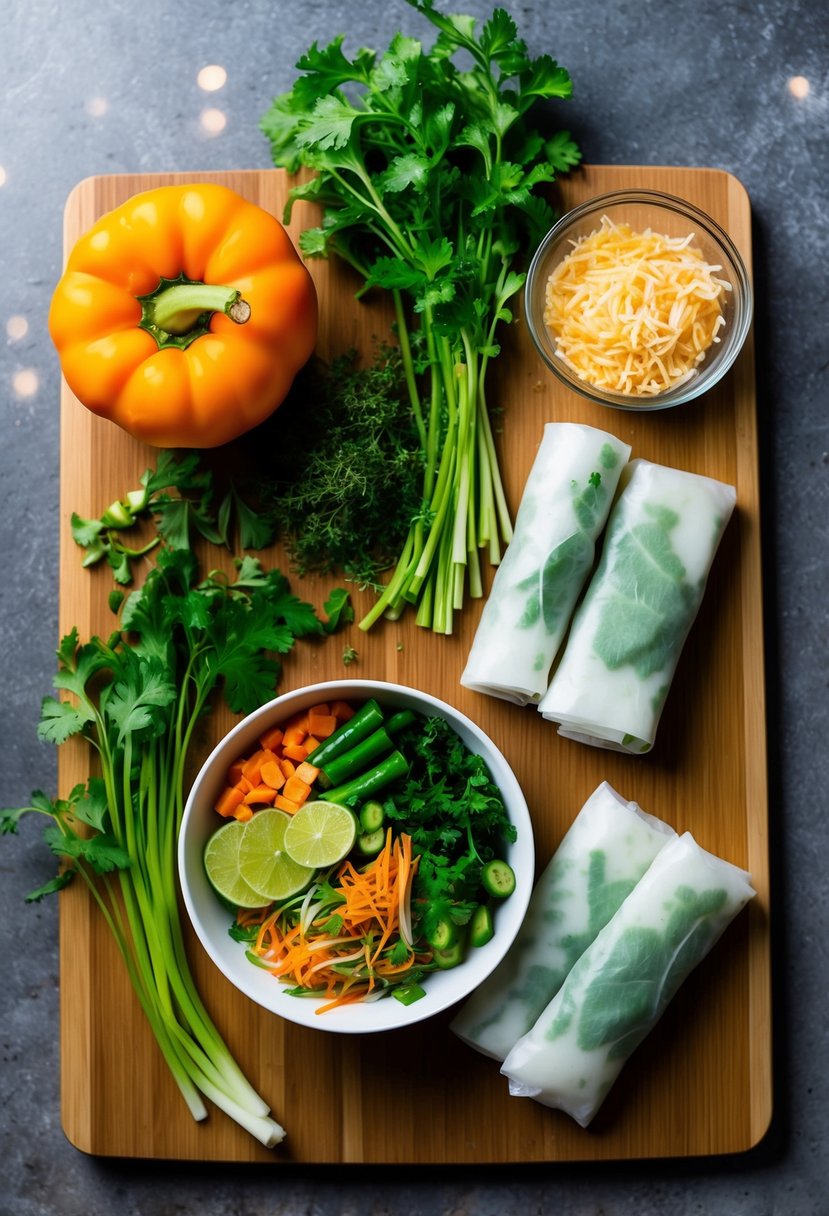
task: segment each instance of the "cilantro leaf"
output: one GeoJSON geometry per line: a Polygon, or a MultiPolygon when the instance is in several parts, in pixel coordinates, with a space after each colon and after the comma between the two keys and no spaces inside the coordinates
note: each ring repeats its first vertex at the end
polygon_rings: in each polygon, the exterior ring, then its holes
{"type": "Polygon", "coordinates": [[[175,700],[177,693],[176,685],[157,658],[138,656],[132,651],[127,651],[122,669],[123,677],[115,683],[106,701],[106,717],[118,728],[118,739],[121,744],[128,735],[136,735],[145,730],[157,736],[167,728],[169,715],[161,712],[175,700]]]}
{"type": "Polygon", "coordinates": [[[298,131],[297,142],[300,147],[315,147],[321,150],[343,148],[348,144],[355,119],[359,116],[358,112],[344,99],[336,95],[328,95],[320,98],[315,104],[311,113],[298,131]]]}
{"type": "Polygon", "coordinates": [[[105,874],[117,870],[129,869],[132,863],[129,853],[110,835],[105,833],[89,837],[83,837],[65,834],[57,827],[45,829],[44,837],[47,844],[56,856],[82,860],[88,863],[96,873],[105,874]]]}
{"type": "Polygon", "coordinates": [[[32,903],[38,902],[50,895],[58,892],[68,886],[74,878],[74,870],[66,869],[38,888],[28,893],[24,898],[25,902],[32,903]]]}
{"type": "Polygon", "coordinates": [[[74,735],[81,733],[93,719],[93,715],[86,707],[79,707],[67,701],[61,701],[48,695],[41,701],[41,716],[37,728],[37,735],[39,739],[59,745],[74,735]]]}
{"type": "Polygon", "coordinates": [[[109,813],[105,783],[102,778],[90,778],[87,788],[79,787],[76,792],[79,796],[73,801],[72,810],[75,818],[99,832],[104,832],[104,825],[109,813]]]}

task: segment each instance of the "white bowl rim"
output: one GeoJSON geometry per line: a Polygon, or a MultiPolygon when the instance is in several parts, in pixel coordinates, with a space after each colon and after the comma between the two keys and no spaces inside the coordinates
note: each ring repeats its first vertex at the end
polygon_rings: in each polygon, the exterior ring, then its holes
{"type": "Polygon", "coordinates": [[[633,187],[591,197],[565,212],[545,234],[534,253],[527,272],[523,294],[523,315],[531,340],[546,366],[571,390],[597,404],[632,412],[645,412],[670,408],[686,404],[706,393],[724,378],[742,351],[753,320],[754,296],[752,283],[745,261],[732,238],[713,217],[684,198],[665,192],[633,187]],[[530,304],[530,297],[542,263],[551,245],[576,222],[586,215],[626,203],[651,204],[683,215],[702,226],[729,259],[740,285],[742,304],[738,326],[731,331],[729,343],[708,375],[705,371],[655,398],[632,399],[627,395],[597,389],[586,381],[581,380],[547,349],[539,333],[530,304]]]}
{"type": "Polygon", "coordinates": [[[280,694],[236,723],[209,754],[192,784],[184,810],[178,843],[178,869],[182,898],[195,934],[211,960],[230,983],[254,1002],[289,1021],[319,1030],[340,1033],[370,1033],[408,1027],[435,1015],[465,999],[493,971],[508,950],[524,918],[533,886],[535,861],[532,822],[522,790],[505,757],[486,733],[461,711],[432,694],[408,685],[373,679],[340,679],[311,684],[280,694]],[[228,936],[230,913],[223,907],[208,884],[202,861],[203,846],[211,830],[202,831],[200,840],[192,840],[198,818],[212,809],[209,786],[246,745],[261,735],[267,722],[318,702],[372,696],[394,702],[415,701],[420,712],[448,718],[466,743],[485,756],[493,779],[503,795],[519,838],[506,850],[518,878],[515,891],[498,910],[495,935],[487,945],[477,949],[459,968],[430,974],[425,984],[426,995],[407,1007],[390,996],[343,1007],[319,1016],[315,1012],[322,999],[289,997],[280,981],[247,961],[243,947],[228,936]],[[469,981],[459,990],[459,976],[469,981]]]}

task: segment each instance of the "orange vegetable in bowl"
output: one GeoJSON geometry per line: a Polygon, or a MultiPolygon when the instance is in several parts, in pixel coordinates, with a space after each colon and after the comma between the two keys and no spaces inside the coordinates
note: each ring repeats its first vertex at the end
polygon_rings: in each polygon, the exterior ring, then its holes
{"type": "Polygon", "coordinates": [[[295,376],[313,352],[317,331],[317,300],[313,282],[283,226],[274,216],[224,186],[198,183],[163,187],[138,194],[104,216],[74,245],[50,305],[49,327],[68,386],[88,409],[111,420],[138,439],[156,447],[212,448],[230,441],[265,420],[284,400],[295,376]]]}

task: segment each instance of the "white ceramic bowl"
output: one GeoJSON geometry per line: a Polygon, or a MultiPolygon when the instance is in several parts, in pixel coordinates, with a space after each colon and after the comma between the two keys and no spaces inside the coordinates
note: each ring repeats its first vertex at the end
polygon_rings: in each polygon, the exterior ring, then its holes
{"type": "Polygon", "coordinates": [[[426,693],[397,684],[368,680],[344,680],[312,685],[278,697],[238,723],[210,754],[193,784],[186,804],[178,845],[179,876],[185,906],[201,945],[225,977],[250,999],[287,1020],[324,1031],[346,1033],[367,1033],[406,1027],[436,1014],[468,996],[495,968],[515,938],[526,911],[534,879],[534,844],[528,807],[516,778],[500,751],[471,720],[447,704],[426,693]],[[283,983],[245,959],[244,946],[229,937],[232,914],[222,905],[207,881],[202,858],[207,839],[223,822],[212,809],[230,764],[249,749],[267,728],[313,705],[337,699],[361,703],[373,696],[383,705],[415,710],[428,716],[435,715],[448,720],[468,749],[484,757],[493,780],[499,788],[518,837],[504,853],[516,876],[516,890],[497,909],[495,935],[487,945],[470,950],[467,959],[454,969],[432,973],[424,980],[425,996],[407,1007],[390,996],[368,1003],[359,1003],[316,1014],[321,999],[291,997],[283,983]]]}

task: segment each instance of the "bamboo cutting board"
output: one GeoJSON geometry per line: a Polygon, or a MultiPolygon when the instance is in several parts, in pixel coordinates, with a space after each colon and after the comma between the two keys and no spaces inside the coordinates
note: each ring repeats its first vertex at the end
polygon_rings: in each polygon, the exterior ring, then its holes
{"type": "MultiPolygon", "coordinates": [[[[492,1163],[681,1157],[745,1151],[760,1141],[769,1124],[772,1100],[767,801],[757,424],[751,337],[734,370],[709,395],[682,410],[639,414],[601,409],[570,394],[543,368],[520,321],[505,335],[489,398],[504,413],[500,446],[507,496],[514,515],[546,421],[573,420],[612,431],[631,444],[635,455],[723,479],[736,485],[738,508],[720,548],[701,610],[679,666],[653,753],[642,758],[620,755],[565,741],[536,713],[464,690],[458,683],[481,607],[470,602],[453,637],[438,637],[417,628],[411,618],[381,623],[366,637],[354,627],[322,643],[300,643],[286,663],[279,691],[343,676],[342,647],[352,643],[360,657],[346,674],[419,686],[461,708],[492,736],[516,771],[533,815],[539,869],[546,863],[586,798],[602,779],[681,831],[690,829],[704,847],[751,870],[758,895],[682,989],[656,1029],[627,1066],[589,1131],[530,1100],[511,1098],[497,1065],[461,1044],[447,1029],[448,1015],[386,1036],[338,1036],[289,1024],[259,1008],[232,989],[191,938],[193,965],[208,1006],[232,1050],[289,1134],[278,1150],[265,1150],[214,1109],[204,1124],[194,1124],[168,1075],[131,992],[112,942],[79,883],[60,895],[62,1122],[70,1142],[86,1152],[115,1156],[233,1161],[340,1163],[492,1163]]],[[[62,399],[60,634],[77,625],[82,637],[112,631],[107,570],[84,571],[70,533],[71,512],[92,518],[132,487],[156,454],[82,408],[64,385],[62,399]]],[[[638,186],[680,195],[714,216],[729,232],[751,265],[750,206],[736,179],[716,169],[593,167],[582,168],[560,184],[562,210],[608,190],[638,186]]],[[[86,179],[70,194],[65,215],[66,249],[105,211],[138,191],[166,183],[208,179],[225,183],[280,216],[289,184],[280,170],[196,175],[124,175],[86,179]]],[[[355,346],[368,355],[373,337],[387,338],[390,319],[378,302],[355,303],[351,274],[334,263],[311,262],[322,311],[318,353],[327,358],[355,346]]],[[[290,574],[293,588],[320,608],[335,578],[298,580],[278,548],[263,558],[290,574]]],[[[59,778],[63,794],[87,775],[90,761],[80,745],[61,749],[59,778]]],[[[205,749],[233,723],[224,712],[212,720],[205,749]]],[[[292,236],[315,221],[305,205],[295,208],[292,236]]],[[[356,593],[358,619],[369,600],[356,593]]]]}

